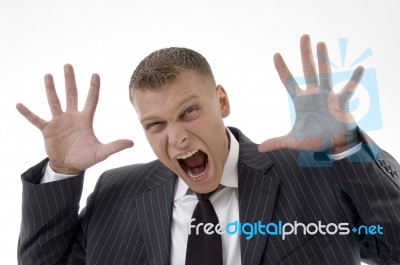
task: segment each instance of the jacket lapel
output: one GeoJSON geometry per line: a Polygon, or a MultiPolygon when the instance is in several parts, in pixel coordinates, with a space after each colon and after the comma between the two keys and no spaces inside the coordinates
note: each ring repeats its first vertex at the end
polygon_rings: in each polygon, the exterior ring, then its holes
{"type": "MultiPolygon", "coordinates": [[[[268,170],[273,166],[273,163],[266,154],[259,153],[257,149],[258,145],[254,144],[238,130],[234,128],[230,128],[232,132],[238,140],[240,144],[238,172],[239,178],[239,209],[240,221],[242,224],[247,223],[253,224],[259,221],[264,225],[270,222],[271,220],[279,186],[279,180],[267,175],[268,170]]],[[[241,233],[241,257],[243,265],[248,265],[259,264],[269,236],[256,233],[252,238],[246,239],[247,235],[241,233]]]]}
{"type": "Polygon", "coordinates": [[[173,201],[175,182],[177,178],[176,175],[160,163],[151,173],[148,178],[148,185],[149,191],[143,193],[136,197],[136,203],[139,217],[140,229],[142,233],[149,262],[149,264],[169,264],[170,260],[171,232],[170,228],[171,228],[173,201]]]}
{"type": "MultiPolygon", "coordinates": [[[[176,179],[176,175],[160,163],[149,175],[148,180],[148,187],[149,191],[143,193],[136,197],[136,203],[138,212],[140,227],[143,237],[146,251],[148,255],[149,264],[153,265],[158,264],[169,264],[170,260],[171,234],[171,227],[174,191],[176,179]]],[[[257,151],[257,145],[253,143],[236,128],[229,128],[238,140],[240,145],[238,170],[239,180],[239,206],[240,222],[253,224],[261,221],[263,225],[269,223],[271,219],[279,186],[279,180],[275,178],[270,177],[266,174],[273,164],[268,156],[257,151]]],[[[251,239],[247,240],[245,234],[241,234],[241,251],[242,265],[248,265],[259,264],[268,236],[266,235],[255,234],[251,239]]]]}

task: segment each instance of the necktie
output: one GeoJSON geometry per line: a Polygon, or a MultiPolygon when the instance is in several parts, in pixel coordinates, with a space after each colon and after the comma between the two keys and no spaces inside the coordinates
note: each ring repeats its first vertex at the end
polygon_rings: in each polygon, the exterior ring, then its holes
{"type": "Polygon", "coordinates": [[[214,191],[206,194],[196,194],[199,200],[194,210],[192,218],[197,219],[191,223],[196,226],[200,223],[207,224],[205,223],[210,223],[214,224],[213,229],[210,230],[215,233],[209,235],[204,232],[204,225],[200,227],[198,235],[196,233],[196,229],[192,229],[192,230],[188,237],[188,240],[186,256],[186,265],[223,265],[222,244],[221,235],[215,232],[215,226],[219,223],[219,221],[213,206],[209,200],[209,198],[214,191]]]}

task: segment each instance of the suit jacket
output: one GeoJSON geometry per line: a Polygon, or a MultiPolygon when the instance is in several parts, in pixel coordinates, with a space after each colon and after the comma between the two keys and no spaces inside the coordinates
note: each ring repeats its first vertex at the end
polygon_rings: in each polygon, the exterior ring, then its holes
{"type": "MultiPolygon", "coordinates": [[[[263,235],[258,233],[248,240],[241,234],[241,257],[243,265],[266,264],[360,264],[361,259],[378,264],[400,264],[400,189],[399,164],[389,155],[380,149],[365,135],[367,144],[355,155],[339,161],[331,161],[322,154],[283,150],[266,153],[259,153],[256,146],[237,129],[230,128],[240,144],[238,169],[239,181],[239,211],[241,223],[274,222],[311,224],[348,223],[350,228],[362,225],[381,225],[384,229],[384,234],[366,235],[351,232],[347,235],[307,234],[287,235],[285,239],[278,235],[263,235]]],[[[89,196],[85,209],[78,215],[79,204],[83,183],[83,175],[65,180],[43,184],[39,184],[47,159],[23,173],[23,196],[22,221],[18,249],[18,264],[152,264],[169,264],[171,236],[170,228],[172,217],[174,188],[177,176],[157,160],[149,163],[132,165],[106,171],[100,177],[93,193],[89,196]]]]}

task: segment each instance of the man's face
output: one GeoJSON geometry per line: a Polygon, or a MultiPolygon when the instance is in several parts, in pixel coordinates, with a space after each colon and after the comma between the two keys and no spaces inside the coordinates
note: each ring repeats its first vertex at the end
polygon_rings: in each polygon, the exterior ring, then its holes
{"type": "Polygon", "coordinates": [[[179,74],[175,79],[159,89],[137,90],[134,95],[134,104],[149,143],[160,161],[175,173],[194,191],[200,193],[207,193],[217,188],[220,182],[225,163],[228,155],[229,141],[223,121],[229,114],[229,103],[227,95],[222,86],[212,87],[211,82],[201,75],[191,71],[186,71],[179,74]]]}

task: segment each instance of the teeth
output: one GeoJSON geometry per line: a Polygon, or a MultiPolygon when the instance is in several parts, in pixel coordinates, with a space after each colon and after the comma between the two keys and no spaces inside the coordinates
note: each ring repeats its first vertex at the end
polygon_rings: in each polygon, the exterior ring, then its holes
{"type": "MultiPolygon", "coordinates": [[[[198,174],[193,174],[190,169],[190,168],[186,166],[186,165],[183,161],[179,161],[179,162],[181,166],[188,175],[190,178],[195,179],[201,178],[205,174],[205,170],[202,172],[198,174]]],[[[190,151],[177,157],[178,160],[183,160],[188,158],[192,156],[200,150],[193,150],[191,151],[190,151]]],[[[206,161],[206,169],[208,165],[208,161],[206,161]]]]}
{"type": "Polygon", "coordinates": [[[193,150],[191,151],[190,151],[177,157],[177,159],[185,159],[192,156],[194,154],[200,150],[193,150]]]}
{"type": "Polygon", "coordinates": [[[197,179],[203,176],[204,174],[204,172],[201,173],[197,175],[193,175],[188,169],[187,173],[191,178],[196,179],[197,179]]]}

